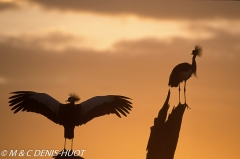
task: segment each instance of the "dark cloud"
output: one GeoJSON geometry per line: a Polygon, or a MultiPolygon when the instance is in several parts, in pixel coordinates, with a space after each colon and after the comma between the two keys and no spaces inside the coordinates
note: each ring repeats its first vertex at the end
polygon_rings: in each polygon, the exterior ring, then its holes
{"type": "Polygon", "coordinates": [[[192,19],[192,20],[200,18],[201,19],[205,19],[214,18],[239,19],[240,13],[238,2],[229,2],[195,1],[168,1],[154,0],[148,1],[130,0],[132,1],[124,0],[118,0],[114,1],[108,0],[101,0],[97,1],[87,0],[83,0],[79,1],[75,0],[67,0],[69,1],[61,0],[32,0],[29,2],[34,2],[48,9],[56,9],[64,11],[83,11],[100,13],[107,14],[133,14],[145,17],[153,18],[180,19],[192,19]]]}
{"type": "Polygon", "coordinates": [[[40,48],[47,47],[50,49],[52,49],[62,47],[63,49],[69,46],[73,43],[76,42],[80,43],[83,39],[84,38],[77,37],[73,35],[64,33],[60,31],[54,31],[39,35],[29,35],[25,34],[17,36],[9,36],[1,35],[0,38],[1,41],[4,41],[9,44],[16,47],[31,48],[36,48],[34,49],[40,48]]]}
{"type": "Polygon", "coordinates": [[[7,2],[0,2],[0,11],[6,10],[9,9],[14,9],[19,8],[19,6],[13,3],[7,2]]]}
{"type": "Polygon", "coordinates": [[[69,34],[64,33],[60,31],[54,31],[50,32],[42,38],[38,39],[37,43],[38,41],[40,42],[44,41],[52,43],[57,44],[63,43],[71,41],[81,40],[81,38],[77,38],[76,36],[69,34]]]}
{"type": "MultiPolygon", "coordinates": [[[[7,79],[12,79],[17,82],[24,81],[34,84],[38,81],[41,83],[46,82],[54,83],[57,76],[69,76],[70,79],[79,79],[89,81],[96,81],[96,78],[100,76],[106,80],[114,79],[113,81],[119,80],[119,74],[134,74],[140,78],[155,77],[146,70],[155,70],[156,73],[168,68],[167,72],[170,72],[172,67],[180,61],[184,61],[191,62],[190,54],[195,44],[199,44],[203,46],[203,57],[206,65],[213,69],[215,68],[220,69],[224,63],[224,70],[230,69],[234,65],[234,69],[240,69],[239,61],[240,57],[239,52],[240,50],[239,45],[240,37],[236,35],[219,30],[216,30],[216,36],[210,39],[205,39],[195,40],[180,38],[176,38],[171,41],[165,42],[161,40],[153,38],[147,38],[134,41],[120,41],[115,44],[112,50],[96,51],[90,49],[83,49],[69,48],[61,51],[47,50],[43,47],[42,49],[39,45],[27,45],[25,41],[21,37],[4,40],[0,40],[0,46],[1,54],[0,61],[1,65],[0,70],[2,77],[7,77],[7,79]],[[49,79],[45,81],[43,77],[49,79]],[[189,56],[188,61],[185,57],[189,56]],[[229,61],[231,61],[231,65],[229,65],[229,61]],[[146,77],[142,77],[143,73],[146,77]]],[[[134,82],[135,78],[133,79],[121,79],[124,81],[134,82]]]]}

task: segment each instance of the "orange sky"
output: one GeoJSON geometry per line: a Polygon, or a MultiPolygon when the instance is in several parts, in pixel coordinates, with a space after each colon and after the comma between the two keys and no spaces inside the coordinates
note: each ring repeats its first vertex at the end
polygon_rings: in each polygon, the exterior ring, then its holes
{"type": "MultiPolygon", "coordinates": [[[[0,76],[1,100],[0,114],[1,118],[0,127],[0,151],[15,149],[19,150],[54,149],[62,150],[64,142],[63,133],[63,127],[55,124],[41,115],[25,112],[14,115],[8,104],[9,92],[20,90],[29,90],[46,93],[63,103],[68,97],[68,93],[75,92],[80,96],[82,101],[97,95],[117,94],[131,97],[134,107],[129,116],[120,119],[113,115],[97,118],[86,124],[75,128],[74,149],[86,149],[85,158],[90,159],[98,158],[103,159],[118,159],[129,158],[133,159],[146,158],[146,147],[153,121],[166,98],[168,87],[168,78],[174,66],[182,62],[191,62],[191,52],[196,44],[200,44],[203,48],[203,54],[201,58],[197,57],[197,78],[193,77],[187,82],[187,96],[188,104],[192,109],[185,112],[175,157],[177,159],[196,159],[211,158],[224,159],[228,158],[238,159],[240,155],[240,132],[239,117],[240,71],[240,19],[239,3],[235,2],[195,1],[173,2],[155,1],[113,1],[101,0],[97,2],[92,1],[56,0],[0,0],[0,76]]],[[[178,104],[178,90],[173,87],[170,102],[171,107],[178,104]]],[[[69,140],[66,148],[71,148],[69,140]]]]}

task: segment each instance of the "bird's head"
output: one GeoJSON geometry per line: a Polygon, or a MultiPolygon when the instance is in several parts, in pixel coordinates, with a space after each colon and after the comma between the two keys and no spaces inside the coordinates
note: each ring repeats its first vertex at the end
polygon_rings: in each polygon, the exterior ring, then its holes
{"type": "Polygon", "coordinates": [[[192,55],[196,57],[197,56],[201,57],[202,53],[202,47],[200,45],[196,45],[194,50],[192,51],[192,55]]]}
{"type": "Polygon", "coordinates": [[[80,99],[78,95],[74,93],[70,93],[69,96],[68,100],[65,101],[68,102],[75,104],[74,103],[79,101],[80,99]]]}

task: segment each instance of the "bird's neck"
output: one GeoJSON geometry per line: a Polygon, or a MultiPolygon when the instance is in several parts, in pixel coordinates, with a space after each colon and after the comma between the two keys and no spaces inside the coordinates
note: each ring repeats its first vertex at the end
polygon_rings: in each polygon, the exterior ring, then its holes
{"type": "Polygon", "coordinates": [[[196,77],[196,70],[197,68],[196,63],[196,59],[195,61],[196,56],[194,55],[192,58],[192,72],[196,77]]]}

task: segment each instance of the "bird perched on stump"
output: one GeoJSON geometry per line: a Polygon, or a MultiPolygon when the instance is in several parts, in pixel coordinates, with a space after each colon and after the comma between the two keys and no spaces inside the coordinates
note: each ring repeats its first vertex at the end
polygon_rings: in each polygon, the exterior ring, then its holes
{"type": "Polygon", "coordinates": [[[55,123],[61,125],[63,125],[64,129],[64,139],[65,137],[64,150],[66,143],[66,138],[72,139],[71,150],[73,142],[74,134],[74,130],[75,126],[79,126],[88,122],[94,118],[97,117],[109,114],[116,114],[120,119],[122,115],[126,116],[132,108],[130,98],[124,96],[116,95],[96,96],[89,99],[79,104],[74,104],[81,99],[75,94],[69,94],[69,99],[65,102],[69,102],[67,104],[63,104],[58,101],[47,94],[43,93],[39,93],[30,91],[17,91],[10,94],[14,94],[10,97],[9,106],[11,106],[15,113],[20,111],[33,112],[43,115],[55,123]]]}
{"type": "Polygon", "coordinates": [[[192,58],[192,64],[186,63],[181,63],[174,67],[174,69],[172,71],[170,76],[168,85],[171,87],[179,87],[179,102],[181,105],[180,100],[180,83],[184,81],[184,94],[185,102],[184,104],[189,108],[186,103],[186,93],[185,95],[186,89],[186,82],[192,75],[196,76],[197,67],[196,62],[196,60],[195,60],[197,56],[200,57],[201,57],[202,53],[202,47],[198,45],[196,45],[194,50],[192,52],[193,57],[192,58]]]}

